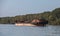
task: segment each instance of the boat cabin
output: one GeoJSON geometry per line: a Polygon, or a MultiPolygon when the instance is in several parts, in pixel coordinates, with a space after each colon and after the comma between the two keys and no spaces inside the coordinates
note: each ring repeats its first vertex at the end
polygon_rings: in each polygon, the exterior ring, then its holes
{"type": "Polygon", "coordinates": [[[34,21],[33,19],[31,23],[38,26],[44,26],[49,23],[48,22],[48,21],[44,19],[34,19],[34,21]]]}

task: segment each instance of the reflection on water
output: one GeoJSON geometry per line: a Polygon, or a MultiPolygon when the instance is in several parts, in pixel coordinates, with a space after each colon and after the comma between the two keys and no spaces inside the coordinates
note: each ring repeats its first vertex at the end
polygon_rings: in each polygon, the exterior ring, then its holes
{"type": "Polygon", "coordinates": [[[60,26],[52,26],[40,27],[34,27],[22,26],[9,25],[0,25],[0,36],[60,36],[60,26]]]}

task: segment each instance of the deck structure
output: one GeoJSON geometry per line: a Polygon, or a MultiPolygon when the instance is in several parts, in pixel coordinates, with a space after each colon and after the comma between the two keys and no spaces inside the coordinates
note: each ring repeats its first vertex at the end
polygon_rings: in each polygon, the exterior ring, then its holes
{"type": "Polygon", "coordinates": [[[48,21],[43,19],[35,19],[30,22],[20,21],[16,21],[15,25],[18,26],[46,26],[47,23],[48,25],[48,21]]]}

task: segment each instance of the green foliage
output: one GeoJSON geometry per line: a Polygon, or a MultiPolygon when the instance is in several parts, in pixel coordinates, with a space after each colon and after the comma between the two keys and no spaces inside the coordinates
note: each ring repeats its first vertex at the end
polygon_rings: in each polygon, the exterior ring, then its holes
{"type": "Polygon", "coordinates": [[[38,19],[43,18],[47,20],[48,20],[49,24],[52,25],[60,25],[60,8],[57,8],[51,11],[46,11],[43,13],[31,14],[23,15],[12,17],[4,17],[0,18],[0,23],[5,23],[3,24],[10,23],[15,23],[16,20],[21,20],[26,21],[30,21],[30,22],[34,19],[38,19]]]}

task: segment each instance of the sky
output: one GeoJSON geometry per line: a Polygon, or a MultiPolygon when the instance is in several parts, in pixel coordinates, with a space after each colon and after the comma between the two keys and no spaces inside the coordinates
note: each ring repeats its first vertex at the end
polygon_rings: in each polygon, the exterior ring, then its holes
{"type": "Polygon", "coordinates": [[[41,13],[45,11],[51,11],[56,8],[59,8],[60,6],[60,0],[0,0],[0,17],[1,17],[14,16],[19,15],[32,14],[37,13],[41,13]]]}

